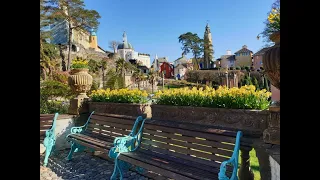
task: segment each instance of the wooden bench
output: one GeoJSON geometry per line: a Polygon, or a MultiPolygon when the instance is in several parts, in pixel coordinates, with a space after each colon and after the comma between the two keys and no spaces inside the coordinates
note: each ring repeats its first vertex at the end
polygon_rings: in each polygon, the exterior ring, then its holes
{"type": "MultiPolygon", "coordinates": [[[[125,150],[121,152],[119,143],[115,143],[116,147],[118,154],[115,159],[115,165],[113,174],[111,179],[116,179],[118,175],[122,180],[122,175],[125,168],[131,165],[150,171],[154,172],[162,176],[152,178],[159,179],[163,179],[172,178],[178,180],[210,180],[214,179],[225,180],[237,180],[238,160],[240,143],[240,139],[242,132],[231,131],[211,128],[203,129],[187,123],[175,123],[171,121],[160,121],[147,119],[144,124],[136,135],[136,144],[132,151],[125,150]]],[[[123,138],[123,144],[126,144],[126,138],[123,138]]]]}
{"type": "Polygon", "coordinates": [[[42,141],[45,148],[45,151],[44,166],[47,166],[49,156],[51,153],[54,147],[56,139],[55,134],[56,120],[58,116],[58,113],[54,113],[56,114],[40,114],[40,144],[42,141]]]}
{"type": "Polygon", "coordinates": [[[68,155],[67,159],[71,161],[73,152],[78,152],[82,151],[86,148],[92,151],[99,151],[103,153],[108,153],[109,149],[113,146],[113,142],[116,137],[130,135],[137,130],[136,129],[135,124],[143,120],[141,116],[137,118],[130,116],[125,116],[112,114],[100,113],[96,113],[92,112],[88,118],[87,122],[83,126],[77,127],[71,127],[71,133],[67,135],[67,139],[71,144],[71,149],[68,155]]]}

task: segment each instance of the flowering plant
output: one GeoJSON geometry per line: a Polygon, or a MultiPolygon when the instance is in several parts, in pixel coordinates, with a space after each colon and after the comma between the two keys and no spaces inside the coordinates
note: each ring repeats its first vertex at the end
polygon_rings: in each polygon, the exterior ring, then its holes
{"type": "Polygon", "coordinates": [[[261,34],[265,37],[269,37],[272,34],[280,31],[280,0],[275,0],[277,1],[273,4],[272,9],[269,13],[267,20],[265,23],[266,25],[264,31],[261,33],[257,36],[257,39],[261,38],[260,37],[259,35],[261,34]]]}
{"type": "Polygon", "coordinates": [[[209,87],[197,89],[195,86],[191,89],[186,88],[174,89],[170,89],[162,91],[159,91],[155,94],[156,104],[162,105],[185,106],[205,107],[220,108],[248,109],[256,109],[263,110],[268,108],[270,103],[269,98],[272,94],[264,89],[265,90],[256,90],[255,86],[251,85],[245,85],[240,88],[234,87],[230,89],[224,86],[220,86],[217,90],[209,87]]]}
{"type": "Polygon", "coordinates": [[[93,102],[102,102],[121,103],[146,103],[147,101],[147,97],[148,95],[146,91],[144,91],[136,89],[131,90],[129,89],[119,89],[111,90],[108,87],[105,91],[104,89],[93,90],[90,96],[93,102]]]}
{"type": "Polygon", "coordinates": [[[84,59],[80,58],[77,58],[73,60],[72,63],[71,68],[76,69],[85,68],[89,68],[88,63],[88,61],[84,59]]]}

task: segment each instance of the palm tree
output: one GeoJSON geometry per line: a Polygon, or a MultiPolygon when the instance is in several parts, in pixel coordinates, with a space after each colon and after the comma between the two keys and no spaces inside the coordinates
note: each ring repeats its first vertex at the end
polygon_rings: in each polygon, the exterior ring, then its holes
{"type": "Polygon", "coordinates": [[[157,72],[152,69],[149,71],[149,72],[147,77],[150,84],[151,84],[152,88],[152,94],[154,91],[154,85],[157,80],[158,80],[158,76],[157,72]]]}
{"type": "Polygon", "coordinates": [[[134,79],[136,83],[137,81],[138,89],[140,89],[140,82],[145,79],[144,76],[144,74],[139,70],[141,69],[135,68],[134,68],[132,76],[134,79]]]}

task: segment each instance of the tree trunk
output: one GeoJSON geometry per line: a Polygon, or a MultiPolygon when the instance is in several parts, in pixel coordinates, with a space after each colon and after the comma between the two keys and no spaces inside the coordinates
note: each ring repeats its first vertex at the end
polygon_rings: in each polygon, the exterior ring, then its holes
{"type": "Polygon", "coordinates": [[[154,80],[151,84],[152,88],[152,95],[154,91],[154,80]]]}
{"type": "Polygon", "coordinates": [[[69,31],[68,44],[69,48],[68,46],[68,57],[67,66],[67,70],[71,69],[70,68],[70,64],[71,52],[72,40],[71,42],[72,35],[72,31],[73,29],[71,27],[71,23],[69,20],[69,31]]]}

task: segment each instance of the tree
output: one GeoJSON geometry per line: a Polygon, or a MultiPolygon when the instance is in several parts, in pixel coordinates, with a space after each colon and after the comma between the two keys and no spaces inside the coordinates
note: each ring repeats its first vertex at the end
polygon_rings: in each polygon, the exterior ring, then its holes
{"type": "Polygon", "coordinates": [[[158,76],[157,72],[152,69],[151,69],[148,74],[147,78],[152,87],[152,94],[154,91],[154,85],[157,80],[158,80],[158,76]]]}
{"type": "Polygon", "coordinates": [[[56,10],[57,18],[68,21],[68,29],[69,33],[68,38],[68,55],[67,70],[71,69],[70,68],[70,65],[72,40],[71,38],[73,34],[73,30],[86,31],[90,28],[97,29],[99,23],[98,19],[101,17],[97,11],[85,9],[85,6],[83,0],[52,0],[59,4],[59,6],[56,10]]]}
{"type": "MultiPolygon", "coordinates": [[[[186,32],[188,33],[183,34],[178,37],[179,41],[182,45],[182,49],[184,54],[190,53],[190,51],[193,55],[195,60],[196,65],[194,66],[197,68],[199,67],[198,56],[199,58],[204,51],[204,40],[200,38],[199,37],[196,33],[186,32]]],[[[197,70],[196,68],[195,70],[197,70]]]]}
{"type": "Polygon", "coordinates": [[[140,89],[140,82],[144,80],[145,78],[144,79],[144,74],[139,70],[141,69],[135,68],[133,72],[132,76],[134,79],[136,83],[137,81],[138,89],[140,89]]]}
{"type": "Polygon", "coordinates": [[[114,53],[116,53],[117,47],[120,43],[121,42],[116,41],[112,40],[114,41],[110,41],[109,44],[109,48],[112,49],[113,49],[114,53]]]}

